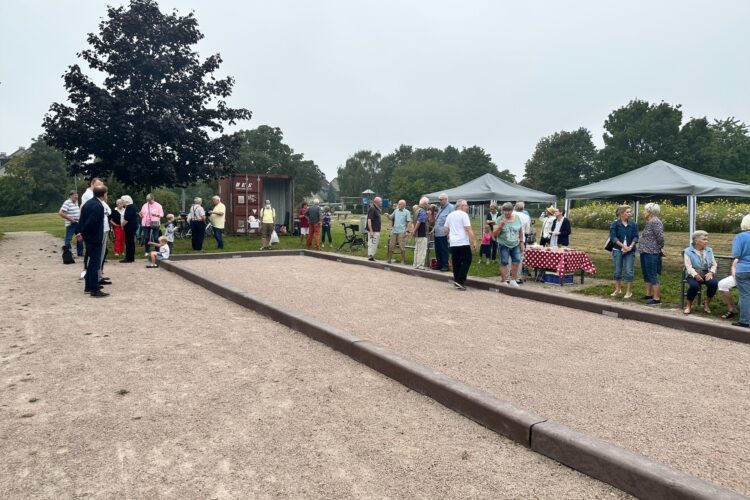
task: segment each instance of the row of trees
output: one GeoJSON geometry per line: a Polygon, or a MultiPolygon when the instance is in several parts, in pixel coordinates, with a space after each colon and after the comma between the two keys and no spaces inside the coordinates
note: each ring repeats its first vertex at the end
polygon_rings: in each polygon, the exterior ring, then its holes
{"type": "Polygon", "coordinates": [[[523,185],[563,197],[565,190],[618,175],[659,160],[663,160],[697,172],[743,183],[750,183],[750,136],[747,125],[733,118],[710,121],[706,118],[692,118],[683,124],[683,116],[680,105],[673,106],[665,102],[654,104],[641,100],[635,100],[609,114],[604,124],[604,147],[598,151],[593,143],[591,132],[584,128],[573,131],[560,131],[540,140],[531,158],[526,163],[523,185]]]}
{"type": "Polygon", "coordinates": [[[451,145],[444,149],[434,148],[416,148],[406,145],[402,145],[386,156],[366,150],[357,152],[347,160],[345,166],[338,168],[338,182],[341,196],[359,196],[365,189],[372,189],[381,194],[387,194],[393,199],[404,199],[413,201],[419,198],[422,194],[469,181],[486,173],[490,173],[511,182],[515,182],[515,176],[507,170],[501,172],[488,154],[479,145],[459,150],[451,145]]]}

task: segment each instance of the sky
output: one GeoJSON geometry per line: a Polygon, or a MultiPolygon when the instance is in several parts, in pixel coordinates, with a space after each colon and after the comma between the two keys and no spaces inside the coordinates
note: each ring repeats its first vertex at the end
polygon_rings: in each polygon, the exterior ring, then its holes
{"type": "MultiPolygon", "coordinates": [[[[236,82],[229,105],[251,109],[252,119],[227,128],[227,132],[267,125],[281,128],[286,143],[319,166],[330,181],[349,156],[362,149],[388,154],[403,143],[417,147],[480,146],[488,152],[501,170],[508,169],[520,179],[539,139],[557,132],[587,127],[600,148],[607,114],[634,99],[681,104],[685,122],[692,117],[725,118],[732,116],[750,125],[750,0],[630,0],[626,3],[607,0],[554,1],[330,0],[160,0],[162,11],[194,12],[205,37],[196,48],[203,58],[218,51],[224,60],[218,76],[232,75],[236,82]]],[[[123,0],[98,1],[88,0],[0,0],[0,151],[10,153],[42,133],[41,121],[52,103],[66,100],[61,75],[86,45],[86,34],[95,30],[106,13],[106,4],[121,5],[123,0]]]]}

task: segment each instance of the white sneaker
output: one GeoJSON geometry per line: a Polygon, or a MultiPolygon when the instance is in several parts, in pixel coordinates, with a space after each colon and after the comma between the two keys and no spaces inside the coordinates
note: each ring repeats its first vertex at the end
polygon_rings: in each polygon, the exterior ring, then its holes
{"type": "Polygon", "coordinates": [[[86,275],[86,271],[85,270],[81,272],[79,279],[84,279],[86,275]]]}
{"type": "Polygon", "coordinates": [[[512,287],[520,287],[520,286],[515,280],[511,280],[507,283],[512,287]]]}
{"type": "Polygon", "coordinates": [[[144,254],[145,257],[148,257],[149,255],[148,251],[147,253],[146,251],[144,254]]]}

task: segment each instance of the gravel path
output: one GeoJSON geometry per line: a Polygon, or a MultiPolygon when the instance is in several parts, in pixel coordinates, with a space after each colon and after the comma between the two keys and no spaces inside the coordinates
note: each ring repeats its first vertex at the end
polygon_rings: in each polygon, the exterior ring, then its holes
{"type": "Polygon", "coordinates": [[[533,412],[640,453],[694,475],[750,495],[750,346],[633,321],[625,321],[514,297],[473,290],[458,293],[451,285],[386,271],[304,257],[269,257],[265,258],[189,261],[179,263],[245,290],[395,350],[408,358],[432,367],[533,412]]]}
{"type": "Polygon", "coordinates": [[[108,299],[94,299],[83,295],[78,266],[62,266],[58,250],[60,241],[41,233],[8,233],[0,244],[0,490],[2,498],[471,498],[626,498],[622,493],[506,440],[416,393],[303,336],[218,297],[164,270],[147,270],[143,264],[110,264],[104,271],[113,279],[108,299]]]}

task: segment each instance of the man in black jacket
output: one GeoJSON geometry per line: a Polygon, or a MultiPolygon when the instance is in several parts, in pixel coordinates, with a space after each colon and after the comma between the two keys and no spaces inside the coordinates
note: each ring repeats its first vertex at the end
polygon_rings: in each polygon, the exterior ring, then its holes
{"type": "Polygon", "coordinates": [[[104,250],[104,226],[106,219],[103,203],[107,201],[107,187],[103,185],[93,189],[94,196],[83,205],[79,221],[79,237],[86,243],[86,251],[89,257],[88,262],[88,268],[85,279],[85,292],[90,293],[92,297],[105,297],[110,294],[101,291],[101,286],[99,282],[99,270],[104,250]]]}

